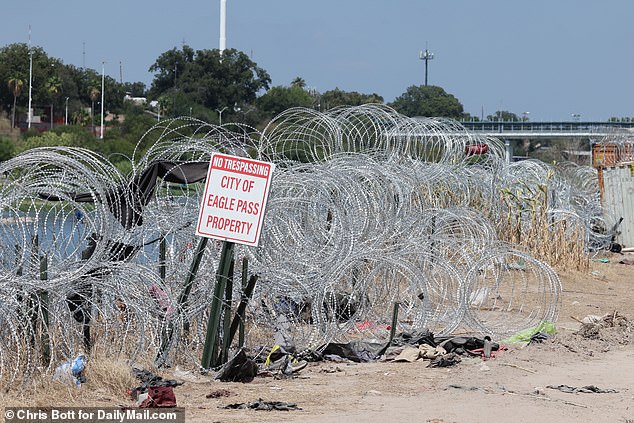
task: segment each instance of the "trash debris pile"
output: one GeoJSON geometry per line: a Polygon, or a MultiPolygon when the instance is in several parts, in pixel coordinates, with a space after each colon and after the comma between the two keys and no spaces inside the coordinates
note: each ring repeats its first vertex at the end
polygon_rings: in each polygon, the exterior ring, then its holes
{"type": "Polygon", "coordinates": [[[73,360],[62,363],[56,367],[53,377],[53,380],[69,385],[73,385],[78,388],[86,381],[84,373],[87,361],[85,354],[78,354],[73,360]]]}
{"type": "Polygon", "coordinates": [[[176,397],[173,388],[181,385],[185,382],[181,382],[171,379],[166,379],[147,370],[135,368],[133,368],[134,375],[143,383],[138,386],[131,389],[129,393],[132,400],[134,400],[139,408],[171,408],[177,406],[176,397]]]}
{"type": "Polygon", "coordinates": [[[634,323],[617,311],[614,311],[601,316],[593,315],[588,315],[581,320],[581,325],[579,329],[576,333],[577,335],[587,339],[594,339],[619,344],[629,344],[634,328],[634,323]]]}

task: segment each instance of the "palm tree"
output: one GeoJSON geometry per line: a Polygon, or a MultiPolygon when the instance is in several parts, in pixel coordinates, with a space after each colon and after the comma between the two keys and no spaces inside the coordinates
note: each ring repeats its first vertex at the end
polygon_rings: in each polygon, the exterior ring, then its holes
{"type": "Polygon", "coordinates": [[[13,105],[12,120],[12,128],[15,128],[15,114],[17,98],[20,94],[23,86],[24,85],[24,81],[18,78],[11,78],[8,82],[8,86],[9,90],[13,93],[14,99],[13,105]]]}
{"type": "Polygon", "coordinates": [[[46,84],[46,89],[52,97],[51,108],[51,129],[53,126],[54,115],[53,110],[53,104],[62,91],[62,83],[61,79],[57,76],[53,74],[48,80],[46,84]]]}
{"type": "Polygon", "coordinates": [[[93,131],[94,129],[94,104],[95,100],[99,97],[100,93],[99,89],[98,89],[94,86],[89,89],[89,95],[92,103],[91,104],[91,123],[93,127],[93,131]]]}
{"type": "Polygon", "coordinates": [[[306,85],[306,83],[304,79],[300,77],[295,77],[291,82],[291,87],[296,87],[304,89],[306,85]]]}
{"type": "Polygon", "coordinates": [[[88,116],[88,113],[83,109],[81,109],[73,113],[72,118],[73,123],[76,125],[86,126],[90,121],[90,116],[88,116]]]}

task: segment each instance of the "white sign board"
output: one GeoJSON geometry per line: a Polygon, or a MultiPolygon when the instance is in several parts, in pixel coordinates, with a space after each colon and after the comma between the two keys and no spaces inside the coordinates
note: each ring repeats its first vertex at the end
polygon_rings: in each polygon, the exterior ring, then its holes
{"type": "Polygon", "coordinates": [[[271,163],[218,153],[214,153],[211,158],[196,231],[197,235],[254,246],[258,245],[272,175],[275,165],[271,163]]]}

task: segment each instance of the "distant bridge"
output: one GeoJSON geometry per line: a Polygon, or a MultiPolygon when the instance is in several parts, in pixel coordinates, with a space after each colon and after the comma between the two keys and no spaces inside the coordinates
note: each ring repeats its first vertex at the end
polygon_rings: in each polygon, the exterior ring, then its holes
{"type": "Polygon", "coordinates": [[[610,135],[619,134],[626,134],[631,133],[634,137],[634,122],[535,122],[527,121],[521,122],[499,121],[501,122],[487,121],[475,122],[469,121],[459,122],[467,129],[472,132],[505,140],[520,139],[553,138],[584,138],[599,139],[610,135]]]}

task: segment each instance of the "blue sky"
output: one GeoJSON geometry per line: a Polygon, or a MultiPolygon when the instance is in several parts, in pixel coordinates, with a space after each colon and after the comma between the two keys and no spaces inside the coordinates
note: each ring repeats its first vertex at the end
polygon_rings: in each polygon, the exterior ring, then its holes
{"type": "MultiPolygon", "coordinates": [[[[480,116],[504,109],[520,115],[528,111],[531,121],[570,120],[572,114],[580,114],[582,120],[605,120],[612,116],[634,116],[634,0],[535,0],[522,2],[511,0],[267,0],[227,0],[227,47],[243,51],[270,74],[274,85],[288,85],[297,75],[321,92],[336,88],[382,95],[388,103],[412,86],[424,84],[424,63],[417,55],[427,47],[435,56],[429,63],[428,84],[440,86],[458,98],[470,114],[480,116]]],[[[121,61],[124,81],[150,83],[153,76],[147,70],[161,53],[185,43],[195,49],[218,48],[220,0],[112,0],[105,2],[86,0],[4,0],[0,45],[27,41],[29,24],[32,29],[32,43],[67,64],[82,65],[101,71],[101,62],[106,61],[106,73],[119,80],[121,61]]]]}

